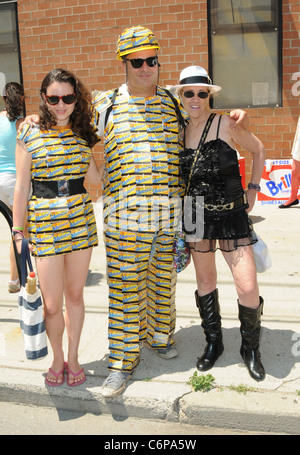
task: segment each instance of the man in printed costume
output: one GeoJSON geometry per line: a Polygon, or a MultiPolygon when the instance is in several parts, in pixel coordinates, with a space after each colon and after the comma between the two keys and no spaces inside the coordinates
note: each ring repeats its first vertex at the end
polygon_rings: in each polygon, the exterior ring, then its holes
{"type": "MultiPolygon", "coordinates": [[[[127,82],[117,90],[93,93],[94,121],[104,141],[105,159],[104,185],[103,190],[105,235],[109,292],[109,375],[102,387],[104,397],[112,397],[121,394],[139,362],[142,341],[162,358],[170,359],[179,355],[174,345],[176,272],[173,266],[172,248],[178,215],[178,202],[185,192],[179,177],[179,153],[181,146],[179,139],[180,124],[183,120],[179,105],[167,90],[158,86],[159,67],[157,51],[161,48],[151,30],[140,26],[127,28],[120,36],[117,43],[117,59],[122,60],[126,70],[127,82]]],[[[232,114],[242,124],[245,114],[242,110],[232,114]]]]}

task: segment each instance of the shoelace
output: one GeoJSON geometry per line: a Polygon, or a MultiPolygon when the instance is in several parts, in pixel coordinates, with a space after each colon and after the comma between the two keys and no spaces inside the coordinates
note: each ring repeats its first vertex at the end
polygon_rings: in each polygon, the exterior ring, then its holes
{"type": "Polygon", "coordinates": [[[106,386],[110,386],[117,385],[122,381],[122,383],[125,378],[126,380],[126,374],[125,374],[121,372],[112,372],[107,379],[107,381],[106,386]]]}

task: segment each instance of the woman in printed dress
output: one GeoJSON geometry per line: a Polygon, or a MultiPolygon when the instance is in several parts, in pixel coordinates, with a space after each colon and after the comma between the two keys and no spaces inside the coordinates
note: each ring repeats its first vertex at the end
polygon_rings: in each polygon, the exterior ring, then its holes
{"type": "Polygon", "coordinates": [[[100,184],[101,176],[92,155],[91,148],[99,141],[91,124],[91,100],[89,92],[75,75],[63,69],[55,69],[46,75],[41,86],[41,97],[39,126],[25,125],[19,134],[16,150],[16,162],[17,176],[14,199],[13,222],[14,239],[20,252],[24,216],[27,210],[29,241],[35,258],[41,292],[43,297],[46,329],[53,352],[53,363],[46,376],[45,383],[51,386],[59,386],[64,383],[66,371],[68,386],[76,386],[82,384],[87,378],[78,361],[79,344],[84,320],[84,306],[83,291],[86,280],[93,247],[98,244],[96,225],[92,202],[84,186],[84,180],[94,185],[100,184]],[[63,336],[65,327],[68,339],[68,352],[66,362],[63,350],[63,336]],[[63,313],[63,299],[65,303],[65,313],[63,313]],[[28,202],[32,185],[32,193],[28,202]]]}

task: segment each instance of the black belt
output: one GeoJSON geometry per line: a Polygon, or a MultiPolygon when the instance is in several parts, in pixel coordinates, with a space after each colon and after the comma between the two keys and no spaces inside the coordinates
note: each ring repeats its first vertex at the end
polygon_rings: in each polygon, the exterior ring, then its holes
{"type": "Polygon", "coordinates": [[[83,177],[77,179],[49,181],[47,180],[43,181],[39,180],[32,180],[33,190],[33,195],[39,198],[44,198],[49,199],[57,197],[65,197],[85,193],[87,192],[83,185],[84,179],[83,177]]]}
{"type": "Polygon", "coordinates": [[[216,205],[210,204],[205,204],[204,207],[209,211],[218,211],[231,210],[237,207],[247,204],[247,198],[245,193],[243,196],[234,201],[223,205],[223,204],[216,205]]]}

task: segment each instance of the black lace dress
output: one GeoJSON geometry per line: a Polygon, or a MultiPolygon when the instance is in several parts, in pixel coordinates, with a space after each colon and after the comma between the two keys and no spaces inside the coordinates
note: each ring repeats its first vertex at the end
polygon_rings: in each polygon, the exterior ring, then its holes
{"type": "MultiPolygon", "coordinates": [[[[233,251],[238,247],[252,244],[257,241],[251,222],[246,211],[248,205],[241,182],[237,152],[219,137],[220,115],[217,132],[216,139],[204,143],[196,161],[190,181],[189,189],[185,199],[184,212],[184,227],[190,247],[201,252],[215,251],[219,248],[223,251],[233,251]]],[[[189,149],[184,146],[184,151],[180,153],[180,171],[187,187],[191,168],[195,159],[196,150],[189,149]]],[[[212,120],[211,116],[208,122],[212,120]]]]}

